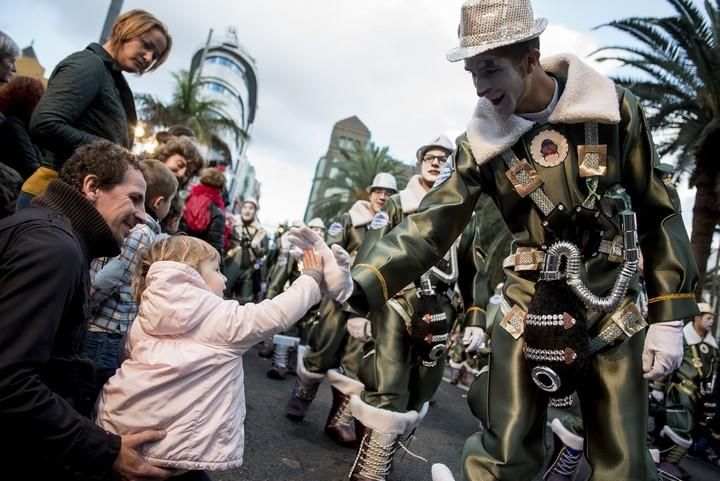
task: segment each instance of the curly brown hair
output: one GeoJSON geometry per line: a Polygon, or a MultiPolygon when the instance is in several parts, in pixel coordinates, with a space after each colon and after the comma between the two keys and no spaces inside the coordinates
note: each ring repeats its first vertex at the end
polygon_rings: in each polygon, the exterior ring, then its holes
{"type": "Polygon", "coordinates": [[[6,116],[11,116],[16,117],[26,124],[29,124],[33,112],[45,91],[45,87],[42,81],[36,78],[21,76],[14,76],[0,91],[0,112],[6,116]]]}
{"type": "Polygon", "coordinates": [[[183,179],[181,179],[181,187],[184,187],[188,180],[198,173],[197,172],[205,166],[205,162],[198,149],[190,138],[183,136],[169,136],[165,142],[159,144],[152,157],[164,162],[173,155],[179,155],[186,159],[187,165],[187,170],[183,179]]]}
{"type": "Polygon", "coordinates": [[[78,147],[62,167],[58,178],[78,190],[82,192],[84,179],[89,175],[97,176],[99,189],[106,190],[121,183],[125,174],[129,167],[140,170],[140,164],[136,156],[128,150],[116,144],[105,140],[101,140],[78,147]]]}
{"type": "Polygon", "coordinates": [[[225,177],[223,173],[218,170],[214,168],[204,168],[200,174],[200,182],[201,184],[213,187],[220,189],[223,189],[225,185],[225,177]]]}

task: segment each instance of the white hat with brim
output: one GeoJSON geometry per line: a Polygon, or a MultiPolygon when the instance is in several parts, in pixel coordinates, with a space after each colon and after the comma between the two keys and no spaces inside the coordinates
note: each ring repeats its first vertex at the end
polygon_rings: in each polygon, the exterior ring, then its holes
{"type": "Polygon", "coordinates": [[[395,177],[391,174],[387,173],[379,173],[375,175],[375,176],[371,185],[366,188],[366,191],[370,193],[374,189],[383,189],[392,191],[396,193],[398,191],[395,177]]]}
{"type": "Polygon", "coordinates": [[[450,155],[454,150],[455,146],[451,140],[445,135],[440,135],[432,140],[432,141],[422,146],[417,150],[416,155],[418,162],[421,162],[423,157],[428,150],[435,148],[441,149],[445,151],[450,155]]]}
{"type": "Polygon", "coordinates": [[[709,303],[701,302],[697,304],[700,312],[702,314],[707,313],[714,314],[712,307],[709,303]]]}
{"type": "Polygon", "coordinates": [[[523,42],[540,36],[548,25],[548,20],[544,18],[534,18],[530,0],[470,0],[463,4],[459,32],[460,46],[448,52],[446,56],[448,61],[455,62],[469,58],[498,48],[523,42]]]}

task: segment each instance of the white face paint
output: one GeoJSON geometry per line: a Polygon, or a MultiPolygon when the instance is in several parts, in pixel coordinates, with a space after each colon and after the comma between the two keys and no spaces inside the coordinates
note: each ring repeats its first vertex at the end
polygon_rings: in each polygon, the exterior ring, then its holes
{"type": "Polygon", "coordinates": [[[437,148],[431,148],[424,153],[420,168],[420,174],[423,181],[428,187],[432,187],[439,175],[441,170],[449,155],[445,150],[437,148]]]}
{"type": "Polygon", "coordinates": [[[472,74],[474,84],[478,96],[487,98],[501,115],[509,115],[515,112],[525,89],[525,83],[517,68],[510,59],[491,55],[479,55],[465,60],[465,69],[472,74]]]}
{"type": "Polygon", "coordinates": [[[246,202],[242,204],[241,211],[241,217],[244,222],[248,223],[252,222],[255,218],[256,208],[254,204],[250,202],[246,202]]]}
{"type": "Polygon", "coordinates": [[[703,313],[702,315],[695,318],[696,322],[696,325],[698,325],[706,332],[711,330],[713,326],[714,322],[714,316],[709,313],[703,313]]]}

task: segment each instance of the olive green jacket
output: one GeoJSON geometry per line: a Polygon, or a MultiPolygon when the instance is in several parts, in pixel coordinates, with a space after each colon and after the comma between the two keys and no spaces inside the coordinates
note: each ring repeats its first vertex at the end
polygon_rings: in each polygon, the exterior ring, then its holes
{"type": "MultiPolygon", "coordinates": [[[[485,326],[485,312],[483,308],[487,303],[489,297],[484,275],[483,260],[480,254],[480,241],[474,215],[470,222],[466,227],[457,246],[458,262],[458,281],[466,310],[464,326],[485,326]]],[[[403,191],[390,197],[381,211],[375,218],[372,226],[360,248],[355,262],[356,266],[366,262],[374,246],[379,242],[408,216],[416,211],[418,204],[426,193],[419,187],[419,176],[415,176],[409,180],[408,188],[403,191]]],[[[424,271],[397,290],[396,295],[415,295],[413,282],[417,280],[424,271]]],[[[439,258],[435,264],[442,262],[441,268],[446,272],[449,266],[443,261],[439,258]]]]}
{"type": "Polygon", "coordinates": [[[357,254],[357,249],[364,240],[370,224],[374,216],[373,212],[368,201],[358,200],[351,208],[348,212],[342,214],[339,220],[330,225],[327,232],[327,244],[330,246],[336,244],[342,247],[351,255],[351,259],[354,259],[357,254]]]}
{"type": "MultiPolygon", "coordinates": [[[[585,143],[584,122],[594,121],[599,123],[599,143],[607,146],[607,171],[599,179],[598,193],[602,194],[613,184],[621,184],[628,193],[637,216],[640,244],[644,257],[644,273],[649,299],[649,323],[692,317],[698,312],[693,293],[698,278],[697,269],[680,213],[679,198],[660,163],[637,98],[628,91],[618,87],[572,55],[551,58],[543,66],[565,86],[557,105],[546,124],[539,125],[518,116],[501,117],[485,99],[481,99],[465,134],[457,139],[452,172],[446,180],[432,189],[424,198],[418,212],[407,219],[373,247],[353,269],[353,278],[359,287],[348,302],[359,312],[380,306],[395,292],[424,272],[440,259],[469,222],[478,197],[483,191],[493,198],[512,234],[514,246],[542,248],[554,239],[543,225],[545,218],[529,196],[521,198],[506,174],[508,168],[500,155],[511,147],[518,159],[526,159],[537,170],[545,193],[557,205],[561,203],[572,212],[589,194],[585,179],[579,176],[577,147],[585,143]],[[539,133],[551,128],[566,138],[569,146],[566,159],[555,167],[544,167],[534,161],[530,149],[532,141],[539,133]]],[[[587,256],[584,262],[588,287],[598,295],[608,295],[622,265],[601,254],[587,256]]],[[[539,272],[506,270],[504,298],[526,311],[533,294],[539,272]]],[[[610,242],[621,232],[618,221],[599,212],[597,235],[610,242]]],[[[629,294],[638,292],[636,282],[629,294]]]]}

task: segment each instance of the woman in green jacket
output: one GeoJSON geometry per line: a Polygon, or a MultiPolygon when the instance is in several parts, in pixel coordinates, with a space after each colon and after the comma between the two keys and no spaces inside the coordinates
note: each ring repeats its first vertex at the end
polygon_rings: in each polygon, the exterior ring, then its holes
{"type": "Polygon", "coordinates": [[[136,9],[120,15],[114,24],[110,38],[102,45],[93,42],[84,50],[72,54],[60,62],[50,77],[47,90],[33,114],[30,129],[33,141],[47,152],[37,171],[24,184],[17,205],[18,209],[26,207],[32,198],[43,193],[50,181],[56,178],[61,167],[78,146],[104,139],[130,149],[133,143],[134,129],[137,119],[133,95],[122,72],[142,74],[156,69],[167,59],[172,45],[172,39],[165,24],[148,12],[136,9]]]}

